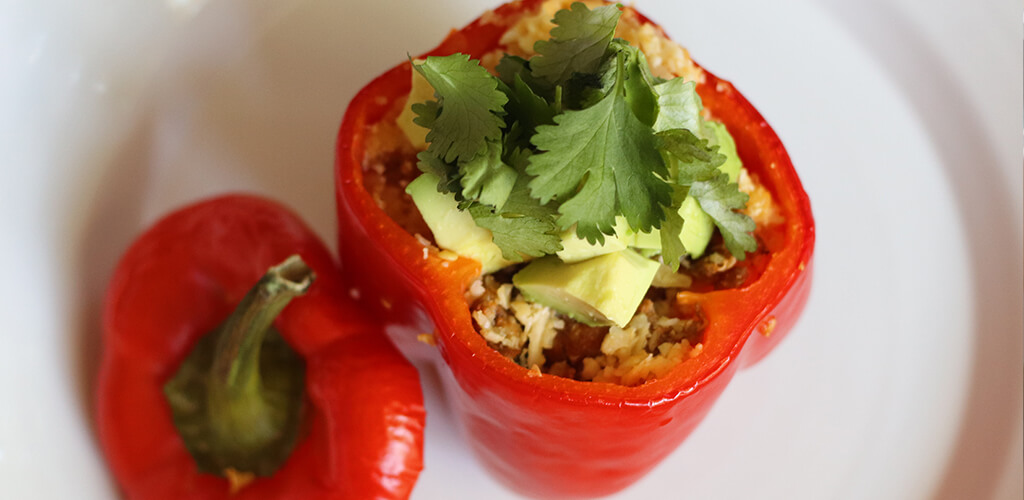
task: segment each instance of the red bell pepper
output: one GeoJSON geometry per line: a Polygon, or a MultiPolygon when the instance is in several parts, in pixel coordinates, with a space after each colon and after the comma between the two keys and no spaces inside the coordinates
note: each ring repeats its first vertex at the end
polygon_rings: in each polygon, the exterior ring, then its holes
{"type": "MultiPolygon", "coordinates": [[[[342,238],[341,265],[365,294],[379,297],[379,311],[389,324],[389,333],[399,342],[433,330],[440,356],[455,382],[449,393],[470,445],[493,475],[513,489],[538,497],[604,496],[630,485],[676,448],[699,423],[739,367],[761,358],[788,332],[803,307],[809,292],[814,229],[809,201],[781,141],[751,104],[729,83],[708,73],[697,89],[707,110],[732,133],[744,165],[771,193],[785,222],[774,229],[757,229],[769,250],[744,261],[758,272],[740,288],[687,294],[686,300],[699,303],[708,321],[701,354],[680,364],[667,375],[636,387],[578,381],[529,371],[490,348],[473,325],[464,292],[479,273],[479,263],[470,259],[444,260],[384,214],[363,184],[363,168],[369,130],[376,122],[394,117],[394,104],[410,91],[410,63],[402,63],[371,82],[350,103],[338,135],[336,170],[338,210],[342,238]]],[[[462,52],[476,59],[495,48],[510,19],[537,8],[539,0],[510,3],[448,36],[438,47],[421,57],[462,52]]]]}
{"type": "MultiPolygon", "coordinates": [[[[188,206],[159,221],[131,246],[117,267],[107,293],[104,314],[104,350],[98,385],[98,425],[101,444],[116,480],[128,498],[147,499],[408,498],[422,467],[424,411],[417,371],[390,344],[378,325],[351,301],[331,254],[297,217],[276,203],[250,196],[227,196],[188,206]],[[296,253],[317,276],[306,295],[295,299],[274,321],[274,327],[304,362],[305,393],[297,444],[271,475],[256,478],[233,493],[228,479],[200,471],[174,421],[164,388],[197,343],[226,319],[268,267],[296,253]]],[[[241,426],[260,417],[245,413],[241,426]]],[[[261,388],[276,384],[272,377],[264,377],[261,388]]]]}

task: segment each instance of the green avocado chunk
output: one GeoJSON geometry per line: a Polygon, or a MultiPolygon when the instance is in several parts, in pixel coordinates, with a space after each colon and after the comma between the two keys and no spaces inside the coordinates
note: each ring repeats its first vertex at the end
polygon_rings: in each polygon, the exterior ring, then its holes
{"type": "Polygon", "coordinates": [[[696,259],[703,254],[714,232],[714,221],[702,209],[694,197],[686,196],[680,208],[679,213],[684,222],[680,234],[680,240],[690,257],[696,259]]]}
{"type": "MultiPolygon", "coordinates": [[[[429,130],[415,123],[416,114],[412,109],[412,105],[435,99],[433,87],[419,71],[412,70],[411,75],[411,90],[401,113],[396,119],[396,123],[416,149],[421,150],[427,148],[426,136],[429,130]]],[[[418,59],[413,61],[413,64],[422,64],[425,60],[418,59]]]]}
{"type": "Polygon", "coordinates": [[[591,243],[577,236],[575,226],[563,232],[561,242],[563,249],[557,252],[557,256],[564,262],[569,263],[579,262],[594,257],[627,249],[631,240],[623,235],[629,233],[629,227],[624,217],[618,216],[616,222],[615,235],[605,235],[604,244],[591,243]]]}
{"type": "MultiPolygon", "coordinates": [[[[698,202],[691,197],[686,197],[681,205],[679,213],[684,222],[680,234],[680,239],[687,252],[692,258],[696,258],[703,254],[710,240],[714,230],[713,220],[702,210],[698,202]]],[[[645,251],[653,251],[660,253],[661,249],[660,230],[655,229],[648,233],[630,231],[623,239],[629,247],[645,251]]]]}
{"type": "Polygon", "coordinates": [[[726,156],[726,161],[717,168],[728,175],[730,183],[736,183],[740,172],[744,168],[738,155],[735,142],[731,135],[727,130],[724,124],[712,121],[707,121],[706,125],[715,132],[710,144],[719,146],[718,152],[726,156]]]}
{"type": "Polygon", "coordinates": [[[637,249],[648,250],[655,250],[660,254],[661,248],[660,230],[655,228],[648,232],[639,232],[628,230],[625,234],[624,239],[630,247],[637,249]]]}
{"type": "Polygon", "coordinates": [[[627,248],[627,244],[616,236],[612,235],[605,235],[605,240],[603,244],[592,244],[587,241],[576,236],[575,229],[570,229],[563,233],[561,242],[563,249],[557,252],[557,256],[565,263],[573,263],[578,262],[602,255],[623,250],[627,248]]]}
{"type": "Polygon", "coordinates": [[[487,229],[479,227],[469,213],[458,209],[458,203],[452,193],[441,194],[437,188],[439,178],[431,174],[422,174],[407,186],[406,191],[412,198],[427,225],[431,230],[438,247],[451,251],[461,256],[475,259],[481,263],[483,274],[491,273],[513,263],[503,258],[500,248],[493,242],[492,233],[487,229]]]}
{"type": "Polygon", "coordinates": [[[652,282],[660,264],[628,249],[599,256],[572,264],[564,263],[555,256],[548,256],[532,262],[513,276],[513,283],[528,300],[545,305],[583,323],[594,326],[614,324],[623,327],[630,321],[652,282]]]}

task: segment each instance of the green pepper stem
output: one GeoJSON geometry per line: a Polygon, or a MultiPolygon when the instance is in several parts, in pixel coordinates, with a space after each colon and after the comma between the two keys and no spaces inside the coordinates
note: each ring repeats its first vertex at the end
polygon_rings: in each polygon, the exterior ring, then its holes
{"type": "Polygon", "coordinates": [[[307,291],[314,279],[314,273],[297,255],[269,270],[245,296],[228,319],[216,330],[201,338],[164,387],[164,391],[180,436],[201,471],[222,475],[243,474],[270,475],[285,461],[294,447],[300,433],[304,409],[304,363],[272,326],[275,319],[292,299],[307,291]]]}
{"type": "Polygon", "coordinates": [[[276,318],[292,299],[305,293],[314,279],[313,271],[297,256],[292,256],[280,265],[271,268],[241,301],[224,325],[216,349],[217,354],[211,372],[211,398],[221,399],[225,398],[230,401],[259,397],[261,382],[259,367],[260,350],[267,332],[276,318]]]}
{"type": "Polygon", "coordinates": [[[216,345],[214,358],[207,389],[207,406],[213,432],[224,440],[236,443],[251,450],[277,438],[279,430],[275,424],[277,407],[265,399],[260,368],[261,347],[274,320],[293,298],[303,294],[310,286],[314,278],[312,270],[297,256],[292,256],[278,266],[272,267],[246,295],[226,322],[216,345]]]}

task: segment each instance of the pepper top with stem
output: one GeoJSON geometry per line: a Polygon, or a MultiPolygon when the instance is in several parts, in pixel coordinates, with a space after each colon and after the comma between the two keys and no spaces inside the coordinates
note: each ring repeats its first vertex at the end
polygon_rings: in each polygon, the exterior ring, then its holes
{"type": "MultiPolygon", "coordinates": [[[[144,230],[128,247],[115,268],[103,302],[102,357],[96,383],[96,424],[99,443],[123,498],[141,500],[282,500],[375,498],[396,500],[408,498],[422,469],[425,413],[418,371],[392,346],[376,319],[349,295],[350,284],[327,247],[295,213],[271,199],[243,194],[227,194],[189,204],[171,212],[144,230]],[[222,438],[207,438],[206,386],[208,382],[221,326],[266,271],[295,253],[316,273],[316,280],[304,295],[285,306],[264,338],[257,357],[262,397],[271,412],[285,407],[295,418],[279,428],[298,430],[294,447],[273,444],[250,455],[268,463],[275,457],[283,461],[272,475],[257,475],[242,463],[228,462],[235,470],[208,459],[201,469],[193,450],[213,455],[222,438]],[[179,378],[180,385],[196,384],[196,392],[177,391],[169,398],[164,386],[187,366],[195,368],[196,376],[179,378]],[[174,405],[196,414],[194,421],[175,417],[174,405]],[[204,362],[183,362],[191,356],[206,356],[204,362]]],[[[290,282],[305,281],[289,270],[302,268],[289,266],[283,273],[290,282]]]]}
{"type": "Polygon", "coordinates": [[[228,476],[234,486],[238,476],[272,475],[290,454],[300,433],[304,410],[304,361],[285,342],[272,326],[274,320],[292,299],[305,293],[315,278],[313,272],[296,254],[271,269],[248,291],[231,315],[221,326],[201,339],[163,389],[173,411],[175,425],[201,471],[228,476]]]}

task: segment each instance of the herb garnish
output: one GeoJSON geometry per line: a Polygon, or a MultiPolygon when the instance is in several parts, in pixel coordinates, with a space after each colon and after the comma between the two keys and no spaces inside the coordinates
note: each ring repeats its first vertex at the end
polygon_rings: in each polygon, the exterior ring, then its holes
{"type": "Polygon", "coordinates": [[[497,66],[497,77],[463,54],[429,58],[414,66],[434,88],[436,100],[413,104],[417,124],[427,128],[428,149],[418,155],[420,169],[440,177],[439,191],[452,193],[480,226],[490,229],[505,258],[519,262],[525,256],[549,255],[561,249],[561,231],[575,227],[576,235],[592,243],[603,243],[605,235],[615,235],[617,218],[623,217],[633,232],[661,231],[663,261],[675,269],[685,252],[679,237],[684,222],[678,211],[687,196],[694,198],[719,229],[730,252],[740,259],[756,248],[753,220],[738,211],[748,199],[719,167],[726,159],[707,139],[715,135],[701,116],[702,106],[694,84],[678,78],[665,81],[652,76],[644,54],[624,40],[613,38],[621,12],[615,4],[591,9],[579,2],[555,15],[551,39],[535,43],[537,55],[528,60],[506,54],[497,66]]]}

